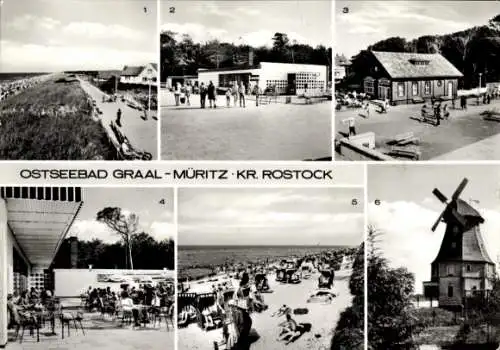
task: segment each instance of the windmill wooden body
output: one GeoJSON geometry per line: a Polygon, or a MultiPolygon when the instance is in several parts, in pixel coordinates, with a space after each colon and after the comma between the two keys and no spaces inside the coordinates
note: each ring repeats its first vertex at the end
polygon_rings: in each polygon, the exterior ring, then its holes
{"type": "Polygon", "coordinates": [[[470,204],[459,198],[468,181],[464,179],[453,194],[450,201],[437,189],[433,189],[433,194],[442,202],[447,205],[432,228],[433,232],[442,220],[446,224],[446,228],[439,252],[437,256],[431,265],[431,282],[424,282],[424,294],[432,299],[437,299],[441,308],[458,309],[464,307],[466,297],[479,294],[486,295],[492,289],[491,280],[495,273],[495,266],[488,254],[479,227],[484,221],[483,217],[470,204]]]}

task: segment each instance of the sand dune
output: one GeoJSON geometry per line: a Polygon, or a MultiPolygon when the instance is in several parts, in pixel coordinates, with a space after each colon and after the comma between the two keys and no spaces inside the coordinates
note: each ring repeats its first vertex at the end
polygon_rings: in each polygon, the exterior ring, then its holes
{"type": "MultiPolygon", "coordinates": [[[[262,313],[255,313],[251,315],[253,322],[253,327],[260,337],[251,347],[252,350],[279,350],[283,349],[292,350],[300,350],[307,349],[314,350],[329,349],[333,332],[341,312],[352,303],[352,298],[348,286],[351,270],[341,270],[336,273],[333,291],[337,296],[331,304],[307,303],[308,296],[316,290],[319,274],[315,274],[309,279],[303,279],[301,284],[293,285],[276,282],[273,275],[269,275],[269,283],[274,292],[264,295],[265,302],[269,305],[269,309],[262,313]],[[278,331],[278,324],[284,320],[284,316],[279,318],[270,316],[285,303],[292,308],[309,308],[309,313],[305,315],[294,315],[294,319],[299,323],[312,323],[311,331],[304,334],[294,342],[288,345],[277,341],[278,331]]],[[[179,350],[204,349],[213,349],[213,342],[222,340],[222,330],[202,331],[197,324],[192,324],[188,327],[180,329],[178,333],[178,342],[179,350]]]]}

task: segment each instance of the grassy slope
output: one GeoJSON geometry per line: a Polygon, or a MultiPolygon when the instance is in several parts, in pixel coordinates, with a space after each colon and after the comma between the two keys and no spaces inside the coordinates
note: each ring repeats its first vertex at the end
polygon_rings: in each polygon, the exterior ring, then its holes
{"type": "Polygon", "coordinates": [[[0,120],[2,124],[0,136],[0,159],[47,160],[77,160],[112,159],[112,147],[108,142],[106,134],[101,125],[90,117],[91,105],[88,100],[78,81],[60,82],[56,80],[51,80],[26,90],[15,96],[10,97],[0,105],[0,120]],[[42,117],[42,111],[48,114],[42,117]]]}

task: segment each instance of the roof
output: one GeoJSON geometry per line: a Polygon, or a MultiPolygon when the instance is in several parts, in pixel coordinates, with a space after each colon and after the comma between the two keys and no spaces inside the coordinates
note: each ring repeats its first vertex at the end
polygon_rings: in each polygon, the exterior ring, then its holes
{"type": "Polygon", "coordinates": [[[137,76],[142,72],[145,67],[143,66],[125,66],[122,71],[121,74],[123,76],[137,76]]]}
{"type": "Polygon", "coordinates": [[[121,70],[106,70],[102,71],[98,71],[97,76],[101,79],[106,79],[106,80],[114,76],[120,76],[122,72],[121,70]]]}
{"type": "Polygon", "coordinates": [[[158,71],[158,67],[157,63],[150,63],[151,66],[157,71],[158,71]]]}
{"type": "Polygon", "coordinates": [[[387,72],[391,78],[395,79],[400,78],[418,78],[457,77],[455,78],[463,77],[463,74],[457,69],[445,58],[440,54],[426,54],[416,53],[394,52],[386,52],[372,51],[373,55],[380,63],[387,72]],[[417,63],[422,62],[422,64],[417,63]]]}

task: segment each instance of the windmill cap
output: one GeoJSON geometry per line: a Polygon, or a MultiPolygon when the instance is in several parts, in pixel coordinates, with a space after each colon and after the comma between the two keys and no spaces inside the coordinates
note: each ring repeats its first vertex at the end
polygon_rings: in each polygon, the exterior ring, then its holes
{"type": "Polygon", "coordinates": [[[465,201],[457,198],[456,203],[456,209],[458,213],[462,216],[475,217],[479,219],[482,224],[484,221],[484,219],[478,211],[465,201]]]}

